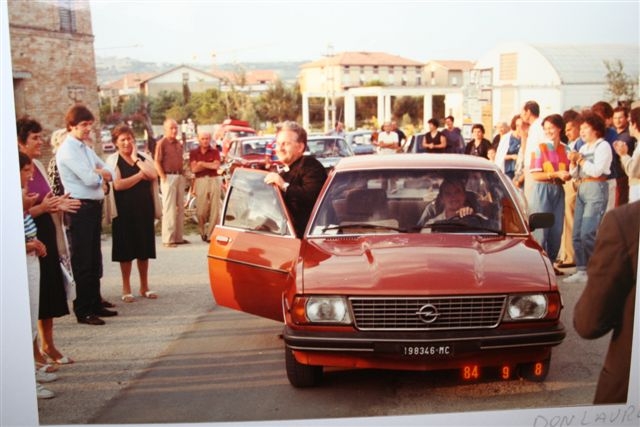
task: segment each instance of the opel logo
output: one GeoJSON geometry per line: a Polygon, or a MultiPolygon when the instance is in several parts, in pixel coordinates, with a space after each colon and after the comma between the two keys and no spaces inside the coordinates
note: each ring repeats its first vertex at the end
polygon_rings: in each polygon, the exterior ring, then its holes
{"type": "Polygon", "coordinates": [[[437,308],[431,304],[426,304],[420,308],[416,314],[420,319],[424,323],[430,324],[436,321],[439,315],[437,308]]]}

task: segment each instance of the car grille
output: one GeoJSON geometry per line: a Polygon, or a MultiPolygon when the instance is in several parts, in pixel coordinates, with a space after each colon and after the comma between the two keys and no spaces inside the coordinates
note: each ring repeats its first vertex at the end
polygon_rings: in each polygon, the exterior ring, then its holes
{"type": "Polygon", "coordinates": [[[393,298],[379,297],[350,297],[351,306],[355,319],[356,327],[361,330],[432,330],[482,328],[491,328],[496,327],[501,319],[506,298],[504,294],[490,296],[458,297],[393,298]]]}

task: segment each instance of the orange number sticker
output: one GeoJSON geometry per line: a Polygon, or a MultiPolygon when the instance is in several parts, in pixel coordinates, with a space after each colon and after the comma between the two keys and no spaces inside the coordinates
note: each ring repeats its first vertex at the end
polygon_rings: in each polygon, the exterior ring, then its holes
{"type": "Polygon", "coordinates": [[[462,373],[463,379],[467,380],[478,379],[480,376],[480,370],[478,365],[467,365],[463,367],[462,373]]]}
{"type": "Polygon", "coordinates": [[[505,380],[508,380],[511,376],[511,371],[510,366],[503,366],[501,370],[501,378],[505,380]]]}

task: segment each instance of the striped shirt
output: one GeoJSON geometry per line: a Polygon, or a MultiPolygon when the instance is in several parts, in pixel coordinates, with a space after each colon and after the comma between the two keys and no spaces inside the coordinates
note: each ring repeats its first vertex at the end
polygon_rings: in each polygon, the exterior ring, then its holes
{"type": "Polygon", "coordinates": [[[24,221],[25,241],[27,242],[35,239],[37,234],[37,228],[35,222],[32,217],[29,213],[24,213],[24,221]]]}

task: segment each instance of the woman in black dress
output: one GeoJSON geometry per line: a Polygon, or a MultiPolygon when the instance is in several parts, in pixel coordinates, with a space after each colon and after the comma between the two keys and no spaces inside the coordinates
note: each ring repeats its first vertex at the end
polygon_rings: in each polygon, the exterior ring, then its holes
{"type": "Polygon", "coordinates": [[[140,296],[152,299],[157,298],[157,294],[148,288],[148,260],[156,257],[155,242],[155,199],[157,191],[157,173],[152,159],[142,153],[137,152],[133,132],[127,125],[119,125],[112,130],[112,139],[118,150],[107,159],[107,163],[114,168],[116,175],[114,179],[111,203],[112,235],[113,240],[112,251],[112,261],[120,263],[123,284],[122,297],[123,302],[132,302],[136,300],[131,292],[130,278],[133,260],[136,259],[140,280],[140,296]]]}
{"type": "Polygon", "coordinates": [[[473,137],[471,141],[466,145],[465,150],[465,154],[481,157],[488,159],[488,152],[491,145],[490,141],[484,138],[485,130],[483,124],[474,124],[472,127],[472,133],[473,137]]]}
{"type": "Polygon", "coordinates": [[[63,233],[61,216],[63,212],[73,212],[81,205],[78,200],[70,199],[67,195],[57,196],[53,194],[48,182],[48,177],[45,167],[36,159],[41,156],[42,140],[42,128],[39,122],[33,119],[24,117],[18,120],[16,124],[19,151],[27,155],[32,161],[34,167],[32,180],[27,185],[28,193],[37,194],[35,204],[29,209],[29,213],[33,218],[37,227],[37,238],[47,247],[47,255],[39,258],[40,264],[40,289],[38,323],[38,336],[40,340],[40,351],[33,351],[37,366],[43,366],[47,372],[46,358],[57,364],[66,364],[73,363],[72,359],[62,354],[55,346],[53,336],[53,319],[70,314],[60,266],[60,251],[68,250],[59,246],[63,240],[63,233]]]}
{"type": "Polygon", "coordinates": [[[433,118],[428,121],[429,130],[426,134],[422,144],[425,152],[432,153],[444,153],[446,148],[446,137],[438,129],[439,123],[437,119],[433,118]]]}

